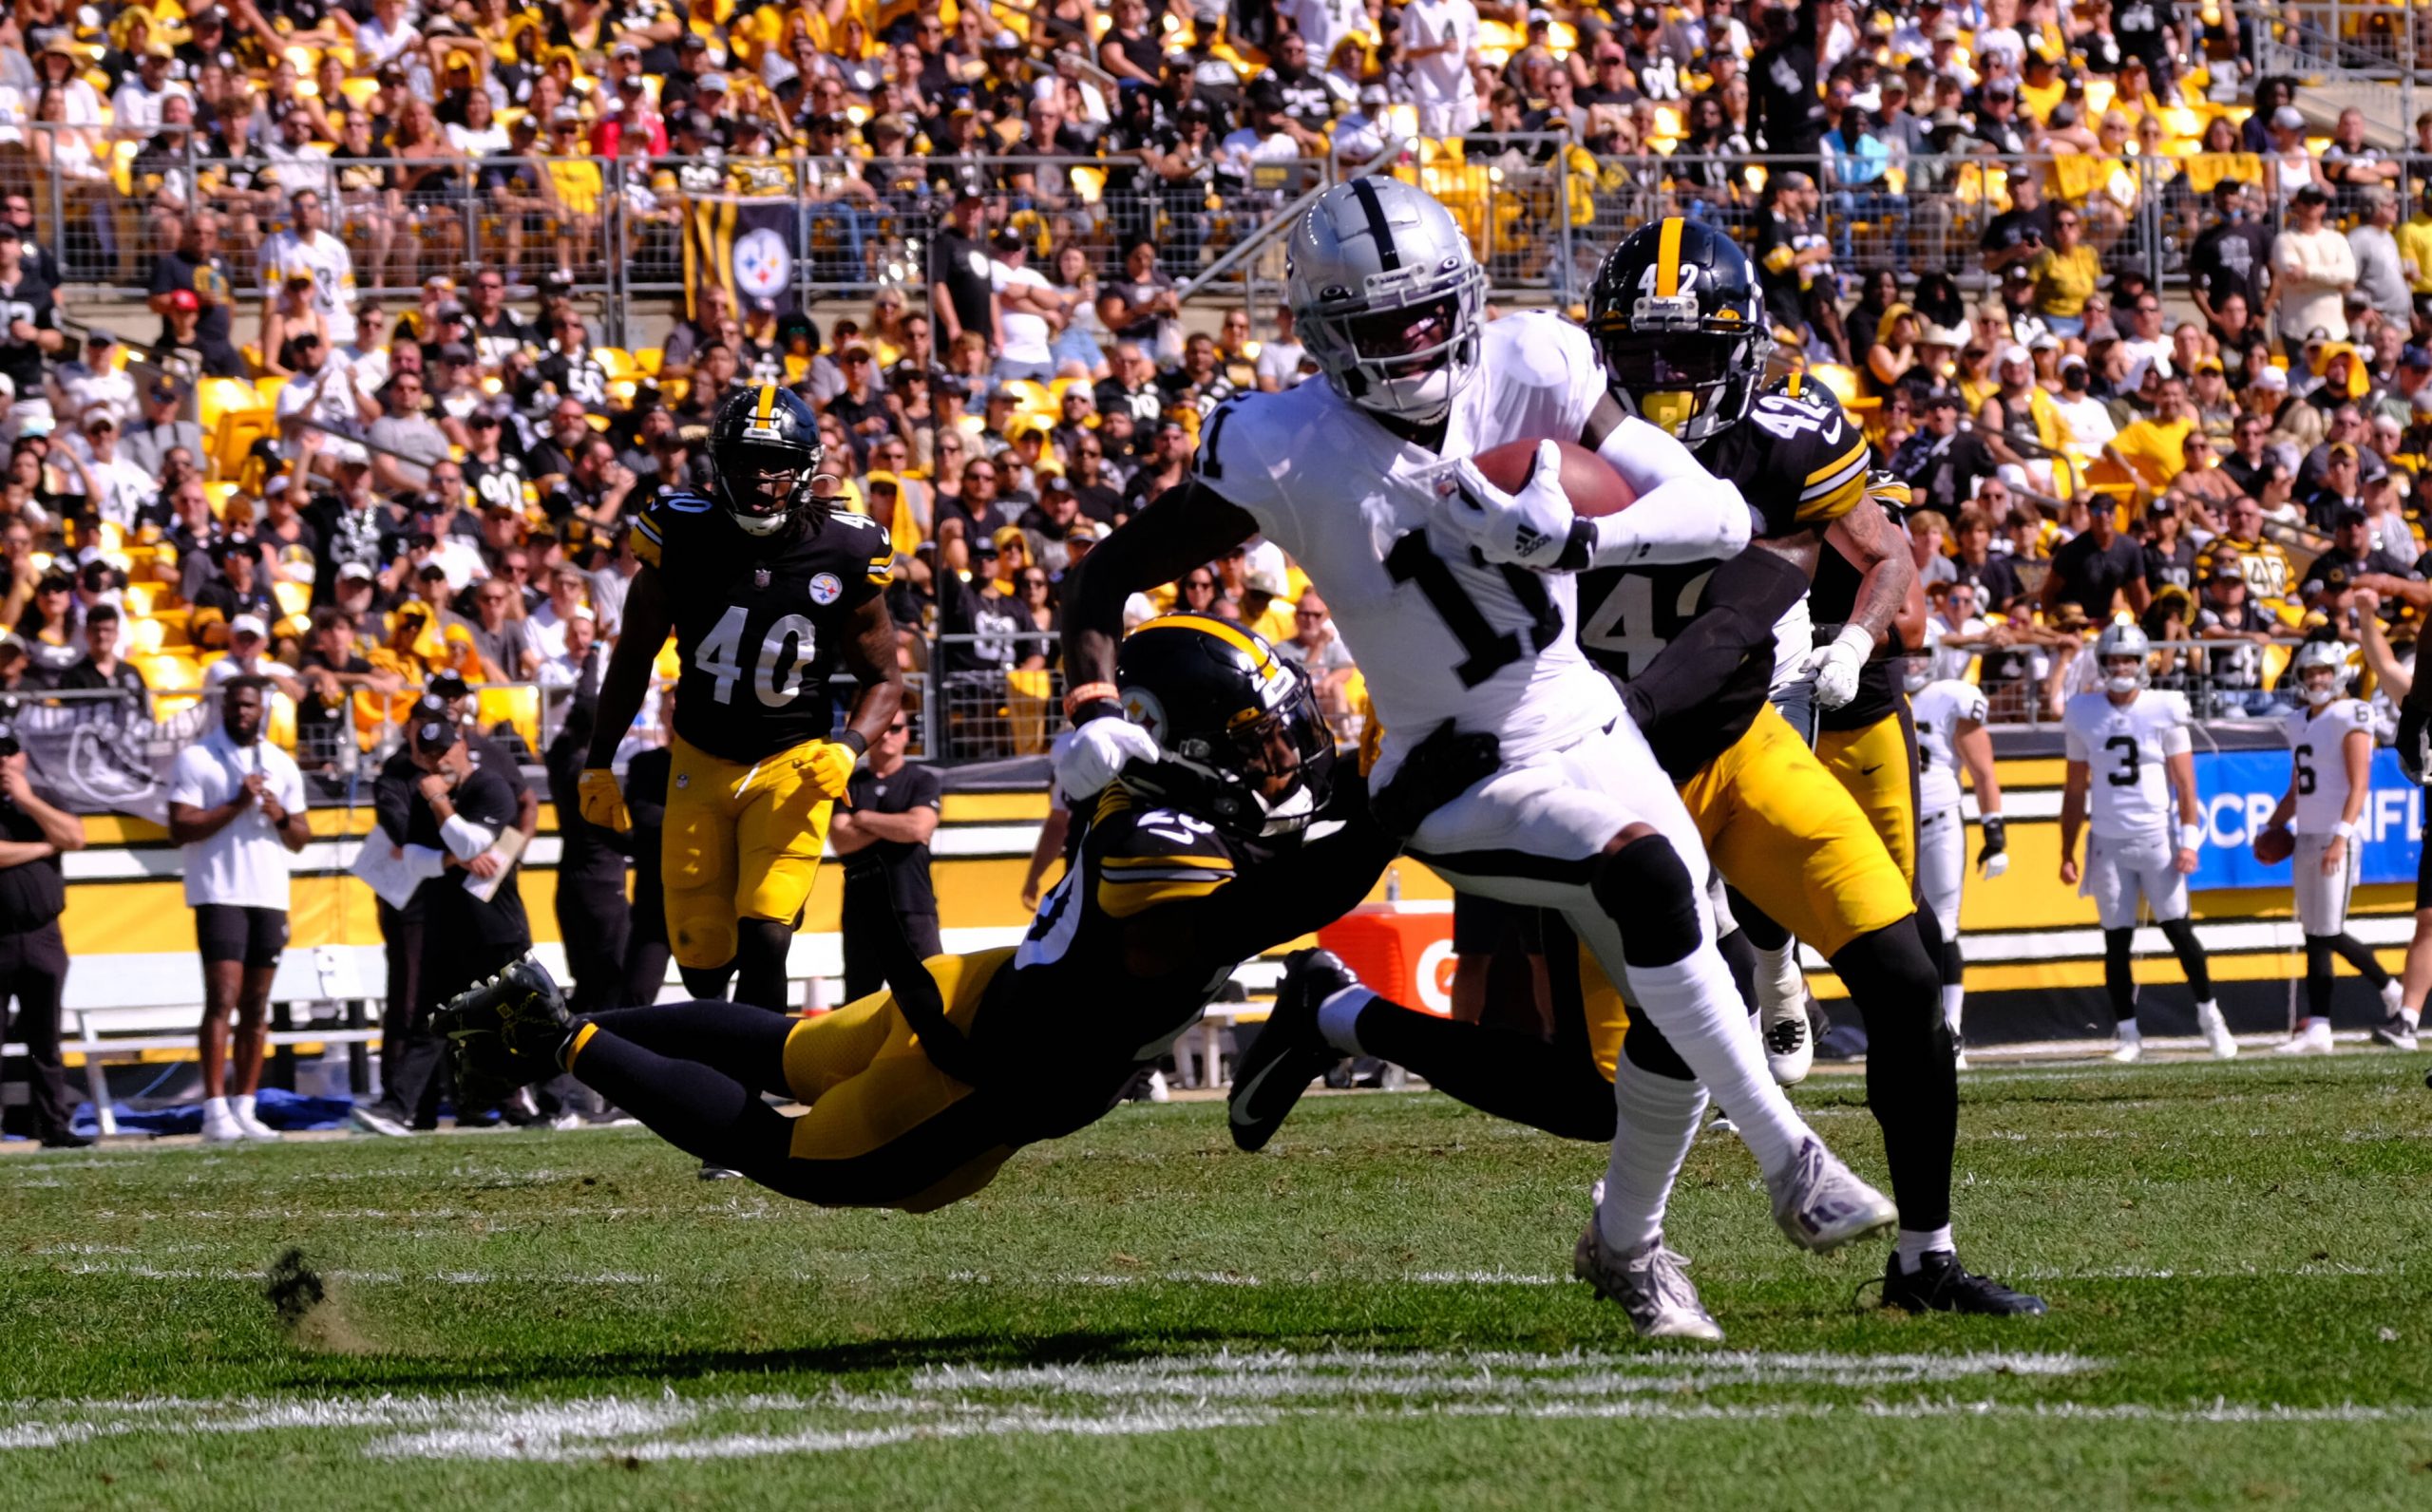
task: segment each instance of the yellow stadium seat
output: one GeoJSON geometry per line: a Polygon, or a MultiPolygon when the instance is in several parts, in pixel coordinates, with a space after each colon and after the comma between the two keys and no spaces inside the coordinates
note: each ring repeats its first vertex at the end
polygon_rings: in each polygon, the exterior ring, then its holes
{"type": "Polygon", "coordinates": [[[265,375],[255,380],[255,387],[262,404],[275,407],[278,392],[288,381],[286,375],[265,375]]]}
{"type": "Polygon", "coordinates": [[[379,90],[378,79],[370,75],[355,75],[341,81],[339,88],[348,107],[353,111],[367,108],[370,101],[379,90]]]}
{"type": "Polygon", "coordinates": [[[283,615],[302,615],[309,612],[311,601],[311,586],[303,583],[278,579],[270,585],[274,598],[283,615]]]}
{"type": "Polygon", "coordinates": [[[154,692],[154,709],[156,716],[164,717],[193,706],[201,684],[201,667],[191,654],[180,652],[162,652],[134,659],[147,685],[154,692]]]}
{"type": "Polygon", "coordinates": [[[228,378],[204,378],[197,387],[198,424],[206,434],[214,429],[221,413],[232,410],[244,410],[258,407],[262,402],[258,391],[247,380],[228,378]]]}
{"type": "Polygon", "coordinates": [[[626,350],[617,348],[596,347],[591,350],[591,354],[611,381],[630,377],[635,369],[633,357],[626,350]]]}
{"type": "Polygon", "coordinates": [[[1860,387],[1857,374],[1853,369],[1837,364],[1818,363],[1808,367],[1806,377],[1828,389],[1845,406],[1859,397],[1860,387]]]}
{"type": "Polygon", "coordinates": [[[527,687],[484,688],[477,693],[477,718],[482,728],[488,731],[503,724],[512,727],[531,750],[540,751],[540,693],[537,688],[527,687]]]}
{"type": "Polygon", "coordinates": [[[656,377],[660,371],[663,360],[663,348],[653,347],[634,350],[632,355],[635,366],[641,373],[656,377]]]}
{"type": "Polygon", "coordinates": [[[163,627],[160,621],[146,618],[136,618],[128,638],[127,651],[131,657],[139,658],[160,654],[163,645],[163,627]]]}
{"type": "Polygon", "coordinates": [[[296,742],[297,710],[294,701],[283,692],[273,689],[265,733],[275,747],[293,753],[296,742]]]}
{"type": "Polygon", "coordinates": [[[122,605],[125,614],[137,619],[147,618],[154,614],[157,600],[162,590],[162,585],[150,582],[130,582],[122,592],[122,605]]]}

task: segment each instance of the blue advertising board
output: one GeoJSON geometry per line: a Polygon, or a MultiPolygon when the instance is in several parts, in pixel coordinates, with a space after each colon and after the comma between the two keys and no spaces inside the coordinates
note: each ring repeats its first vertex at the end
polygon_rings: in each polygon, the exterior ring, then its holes
{"type": "MultiPolygon", "coordinates": [[[[2268,867],[2256,861],[2250,845],[2288,788],[2292,765],[2287,750],[2195,752],[2195,780],[2208,831],[2196,872],[2189,879],[2192,890],[2289,886],[2290,879],[2290,861],[2268,867]]],[[[2405,780],[2392,751],[2377,748],[2370,768],[2370,790],[2358,821],[2363,837],[2360,880],[2366,883],[2406,882],[2415,879],[2422,834],[2424,791],[2405,780]]]]}

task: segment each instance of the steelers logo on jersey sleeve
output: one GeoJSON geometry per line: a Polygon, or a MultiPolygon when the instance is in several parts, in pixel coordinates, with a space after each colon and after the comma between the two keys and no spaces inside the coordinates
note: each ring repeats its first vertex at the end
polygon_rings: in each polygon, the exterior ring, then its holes
{"type": "Polygon", "coordinates": [[[842,582],[833,573],[822,572],[811,576],[808,586],[809,596],[815,604],[823,606],[834,603],[842,594],[842,582]]]}

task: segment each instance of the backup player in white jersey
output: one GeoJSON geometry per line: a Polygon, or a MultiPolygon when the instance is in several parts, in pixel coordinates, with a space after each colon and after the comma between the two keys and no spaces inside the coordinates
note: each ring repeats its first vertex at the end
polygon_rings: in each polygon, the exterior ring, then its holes
{"type": "Polygon", "coordinates": [[[2231,1059],[2238,1050],[2211,991],[2208,958],[2189,918],[2187,877],[2194,871],[2205,830],[2194,775],[2189,710],[2183,694],[2149,689],[2150,638],[2136,624],[2121,622],[2105,628],[2094,648],[2103,690],[2070,698],[2063,714],[2065,781],[2061,825],[2061,879],[2065,885],[2081,884],[2076,843],[2092,808],[2092,836],[2082,871],[2082,893],[2095,898],[2105,938],[2105,980],[2117,1023],[2114,1060],[2132,1064],[2143,1056],[2132,964],[2133,938],[2140,898],[2176,952],[2195,998],[2197,1024],[2216,1058],[2231,1059]]]}
{"type": "MultiPolygon", "coordinates": [[[[1767,1175],[1777,1221],[1799,1245],[1822,1250],[1891,1225],[1895,1208],[1829,1153],[1776,1087],[1720,955],[1703,883],[1709,867],[1695,826],[1608,681],[1583,657],[1574,639],[1575,572],[1589,566],[1729,558],[1747,544],[1754,522],[1738,490],[1707,474],[1680,443],[1612,401],[1586,334],[1547,313],[1483,321],[1484,275],[1449,212],[1413,186],[1370,177],[1329,189],[1292,229],[1289,294],[1301,338],[1328,381],[1235,398],[1205,421],[1196,473],[1102,542],[1080,570],[1067,608],[1068,710],[1078,728],[1058,777],[1074,797],[1097,790],[1127,761],[1158,757],[1110,676],[1123,602],[1262,532],[1306,570],[1362,670],[1384,736],[1373,776],[1379,815],[1457,889],[1561,913],[1732,1117],[1767,1175]],[[1496,489],[1465,459],[1509,442],[1560,438],[1598,450],[1638,495],[1630,509],[1600,519],[1573,518],[1549,444],[1517,495],[1496,489]]],[[[1617,1076],[1617,1134],[1603,1203],[1573,1256],[1581,1275],[1624,1305],[1641,1332],[1719,1338],[1660,1229],[1661,1214],[1704,1101],[1696,1089],[1643,1105],[1628,1073],[1617,1076]]],[[[1286,975],[1274,1015],[1244,1057],[1231,1107],[1237,1142],[1261,1144],[1315,1075],[1339,1058],[1367,992],[1321,952],[1286,975]]]]}
{"type": "Polygon", "coordinates": [[[2334,985],[2334,954],[2344,958],[2376,989],[2391,1017],[2399,1012],[2400,989],[2370,950],[2345,931],[2347,907],[2357,879],[2361,843],[2359,821],[2369,791],[2369,768],[2375,739],[2370,707],[2345,694],[2346,648],[2335,641],[2314,640],[2300,646],[2290,664],[2303,701],[2287,714],[2283,729],[2293,753],[2290,783],[2265,829],[2285,836],[2294,818],[2293,883],[2296,916],[2306,941],[2308,1012],[2296,1034],[2277,1049],[2284,1053],[2330,1053],[2332,1043],[2329,1014],[2334,985]]]}
{"type": "Polygon", "coordinates": [[[1976,795],[1983,842],[1975,860],[1980,875],[1988,881],[2004,874],[2008,865],[2002,797],[1988,732],[1986,697],[1977,686],[1957,679],[1931,680],[1931,651],[1904,658],[1903,683],[1910,697],[1918,752],[1918,887],[1924,905],[1933,911],[1942,940],[1942,1005],[1960,1067],[1966,1064],[1961,1033],[1964,998],[1964,962],[1959,935],[1959,915],[1966,868],[1966,832],[1959,775],[1964,765],[1976,795]]]}

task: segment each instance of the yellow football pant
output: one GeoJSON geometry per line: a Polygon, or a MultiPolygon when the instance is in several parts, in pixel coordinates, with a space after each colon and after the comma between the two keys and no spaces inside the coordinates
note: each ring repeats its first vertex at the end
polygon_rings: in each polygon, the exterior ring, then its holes
{"type": "Polygon", "coordinates": [[[715,968],[731,962],[737,953],[737,920],[746,917],[798,924],[818,869],[833,804],[812,786],[800,765],[808,744],[748,765],[704,753],[678,736],[674,738],[661,860],[669,936],[674,960],[682,967],[715,968]]]}
{"type": "Polygon", "coordinates": [[[1914,740],[1906,703],[1895,712],[1860,730],[1821,732],[1814,752],[1862,810],[1910,884],[1914,886],[1917,828],[1914,740]]]}

